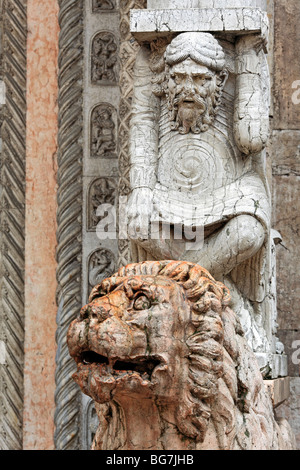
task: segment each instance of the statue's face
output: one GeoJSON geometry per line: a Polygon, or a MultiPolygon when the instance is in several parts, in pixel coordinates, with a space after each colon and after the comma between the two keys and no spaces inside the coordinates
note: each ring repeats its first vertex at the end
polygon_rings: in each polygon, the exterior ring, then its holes
{"type": "Polygon", "coordinates": [[[187,380],[182,371],[187,370],[186,364],[187,348],[184,338],[186,333],[191,333],[186,326],[189,310],[182,288],[174,281],[158,277],[134,276],[129,278],[115,290],[106,296],[95,299],[82,309],[80,318],[71,324],[68,334],[68,344],[71,356],[77,361],[78,370],[74,378],[84,392],[100,404],[114,399],[119,400],[127,396],[150,398],[175,403],[179,398],[183,380],[187,380]]]}
{"type": "Polygon", "coordinates": [[[211,110],[214,97],[217,87],[217,74],[205,66],[199,64],[189,58],[169,68],[170,69],[168,85],[169,95],[169,103],[175,122],[174,129],[178,129],[180,133],[187,134],[190,130],[195,133],[207,130],[206,126],[209,122],[209,114],[211,110]]]}
{"type": "Polygon", "coordinates": [[[187,101],[194,101],[196,94],[205,97],[215,91],[216,85],[216,74],[205,66],[196,63],[192,59],[188,58],[170,68],[170,72],[169,89],[176,93],[182,93],[184,97],[186,97],[187,101]]]}

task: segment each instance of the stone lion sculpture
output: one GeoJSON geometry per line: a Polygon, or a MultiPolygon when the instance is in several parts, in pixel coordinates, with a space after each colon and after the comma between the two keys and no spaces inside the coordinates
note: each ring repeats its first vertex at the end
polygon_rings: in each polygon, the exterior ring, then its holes
{"type": "Polygon", "coordinates": [[[208,271],[193,263],[176,261],[147,262],[128,265],[93,289],[87,306],[82,309],[79,318],[71,323],[68,333],[68,345],[71,356],[75,359],[78,369],[73,377],[83,391],[95,401],[100,424],[93,445],[93,450],[205,450],[209,449],[232,450],[274,450],[294,448],[294,438],[286,421],[276,422],[271,401],[265,388],[257,362],[245,339],[238,319],[229,306],[230,296],[228,289],[222,284],[215,281],[208,271]]]}

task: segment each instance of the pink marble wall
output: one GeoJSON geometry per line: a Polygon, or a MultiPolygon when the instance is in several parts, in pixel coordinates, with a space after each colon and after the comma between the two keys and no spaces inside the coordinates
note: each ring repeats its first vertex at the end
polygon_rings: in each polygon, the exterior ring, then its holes
{"type": "Polygon", "coordinates": [[[28,107],[27,111],[26,222],[26,271],[25,304],[25,368],[24,449],[49,450],[54,448],[53,438],[54,428],[55,355],[56,305],[55,299],[56,281],[55,275],[56,267],[55,255],[56,239],[56,171],[57,133],[57,95],[58,91],[57,76],[58,41],[59,28],[58,23],[58,0],[28,0],[28,30],[27,99],[28,107]]]}

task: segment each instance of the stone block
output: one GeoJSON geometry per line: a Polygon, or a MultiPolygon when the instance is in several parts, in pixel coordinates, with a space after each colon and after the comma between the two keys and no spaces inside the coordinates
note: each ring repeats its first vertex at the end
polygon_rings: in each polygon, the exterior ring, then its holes
{"type": "Polygon", "coordinates": [[[280,405],[286,400],[289,398],[290,394],[290,378],[288,377],[283,377],[285,378],[280,378],[273,380],[265,380],[264,383],[270,395],[273,405],[274,409],[280,405]]]}
{"type": "Polygon", "coordinates": [[[267,0],[148,0],[148,9],[177,9],[200,8],[261,8],[266,10],[267,6],[267,0]]]}
{"type": "Polygon", "coordinates": [[[166,35],[171,32],[175,33],[184,32],[227,32],[232,34],[255,33],[265,32],[267,25],[267,19],[264,13],[259,9],[248,9],[244,8],[234,9],[228,9],[213,8],[209,9],[171,10],[131,10],[131,32],[138,40],[151,40],[161,35],[166,35]]]}

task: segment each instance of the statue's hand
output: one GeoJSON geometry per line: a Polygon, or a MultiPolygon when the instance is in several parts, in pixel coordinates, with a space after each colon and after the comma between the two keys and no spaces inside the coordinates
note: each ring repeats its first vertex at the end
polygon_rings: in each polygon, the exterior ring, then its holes
{"type": "Polygon", "coordinates": [[[130,238],[137,239],[137,238],[144,239],[148,239],[149,235],[149,230],[150,220],[153,208],[153,191],[149,188],[141,187],[133,190],[129,199],[127,212],[128,220],[128,227],[130,238]]]}
{"type": "Polygon", "coordinates": [[[236,49],[237,53],[241,56],[250,55],[253,53],[258,54],[259,52],[267,47],[267,41],[266,37],[261,34],[252,34],[250,35],[241,36],[237,39],[236,44],[236,49]]]}

